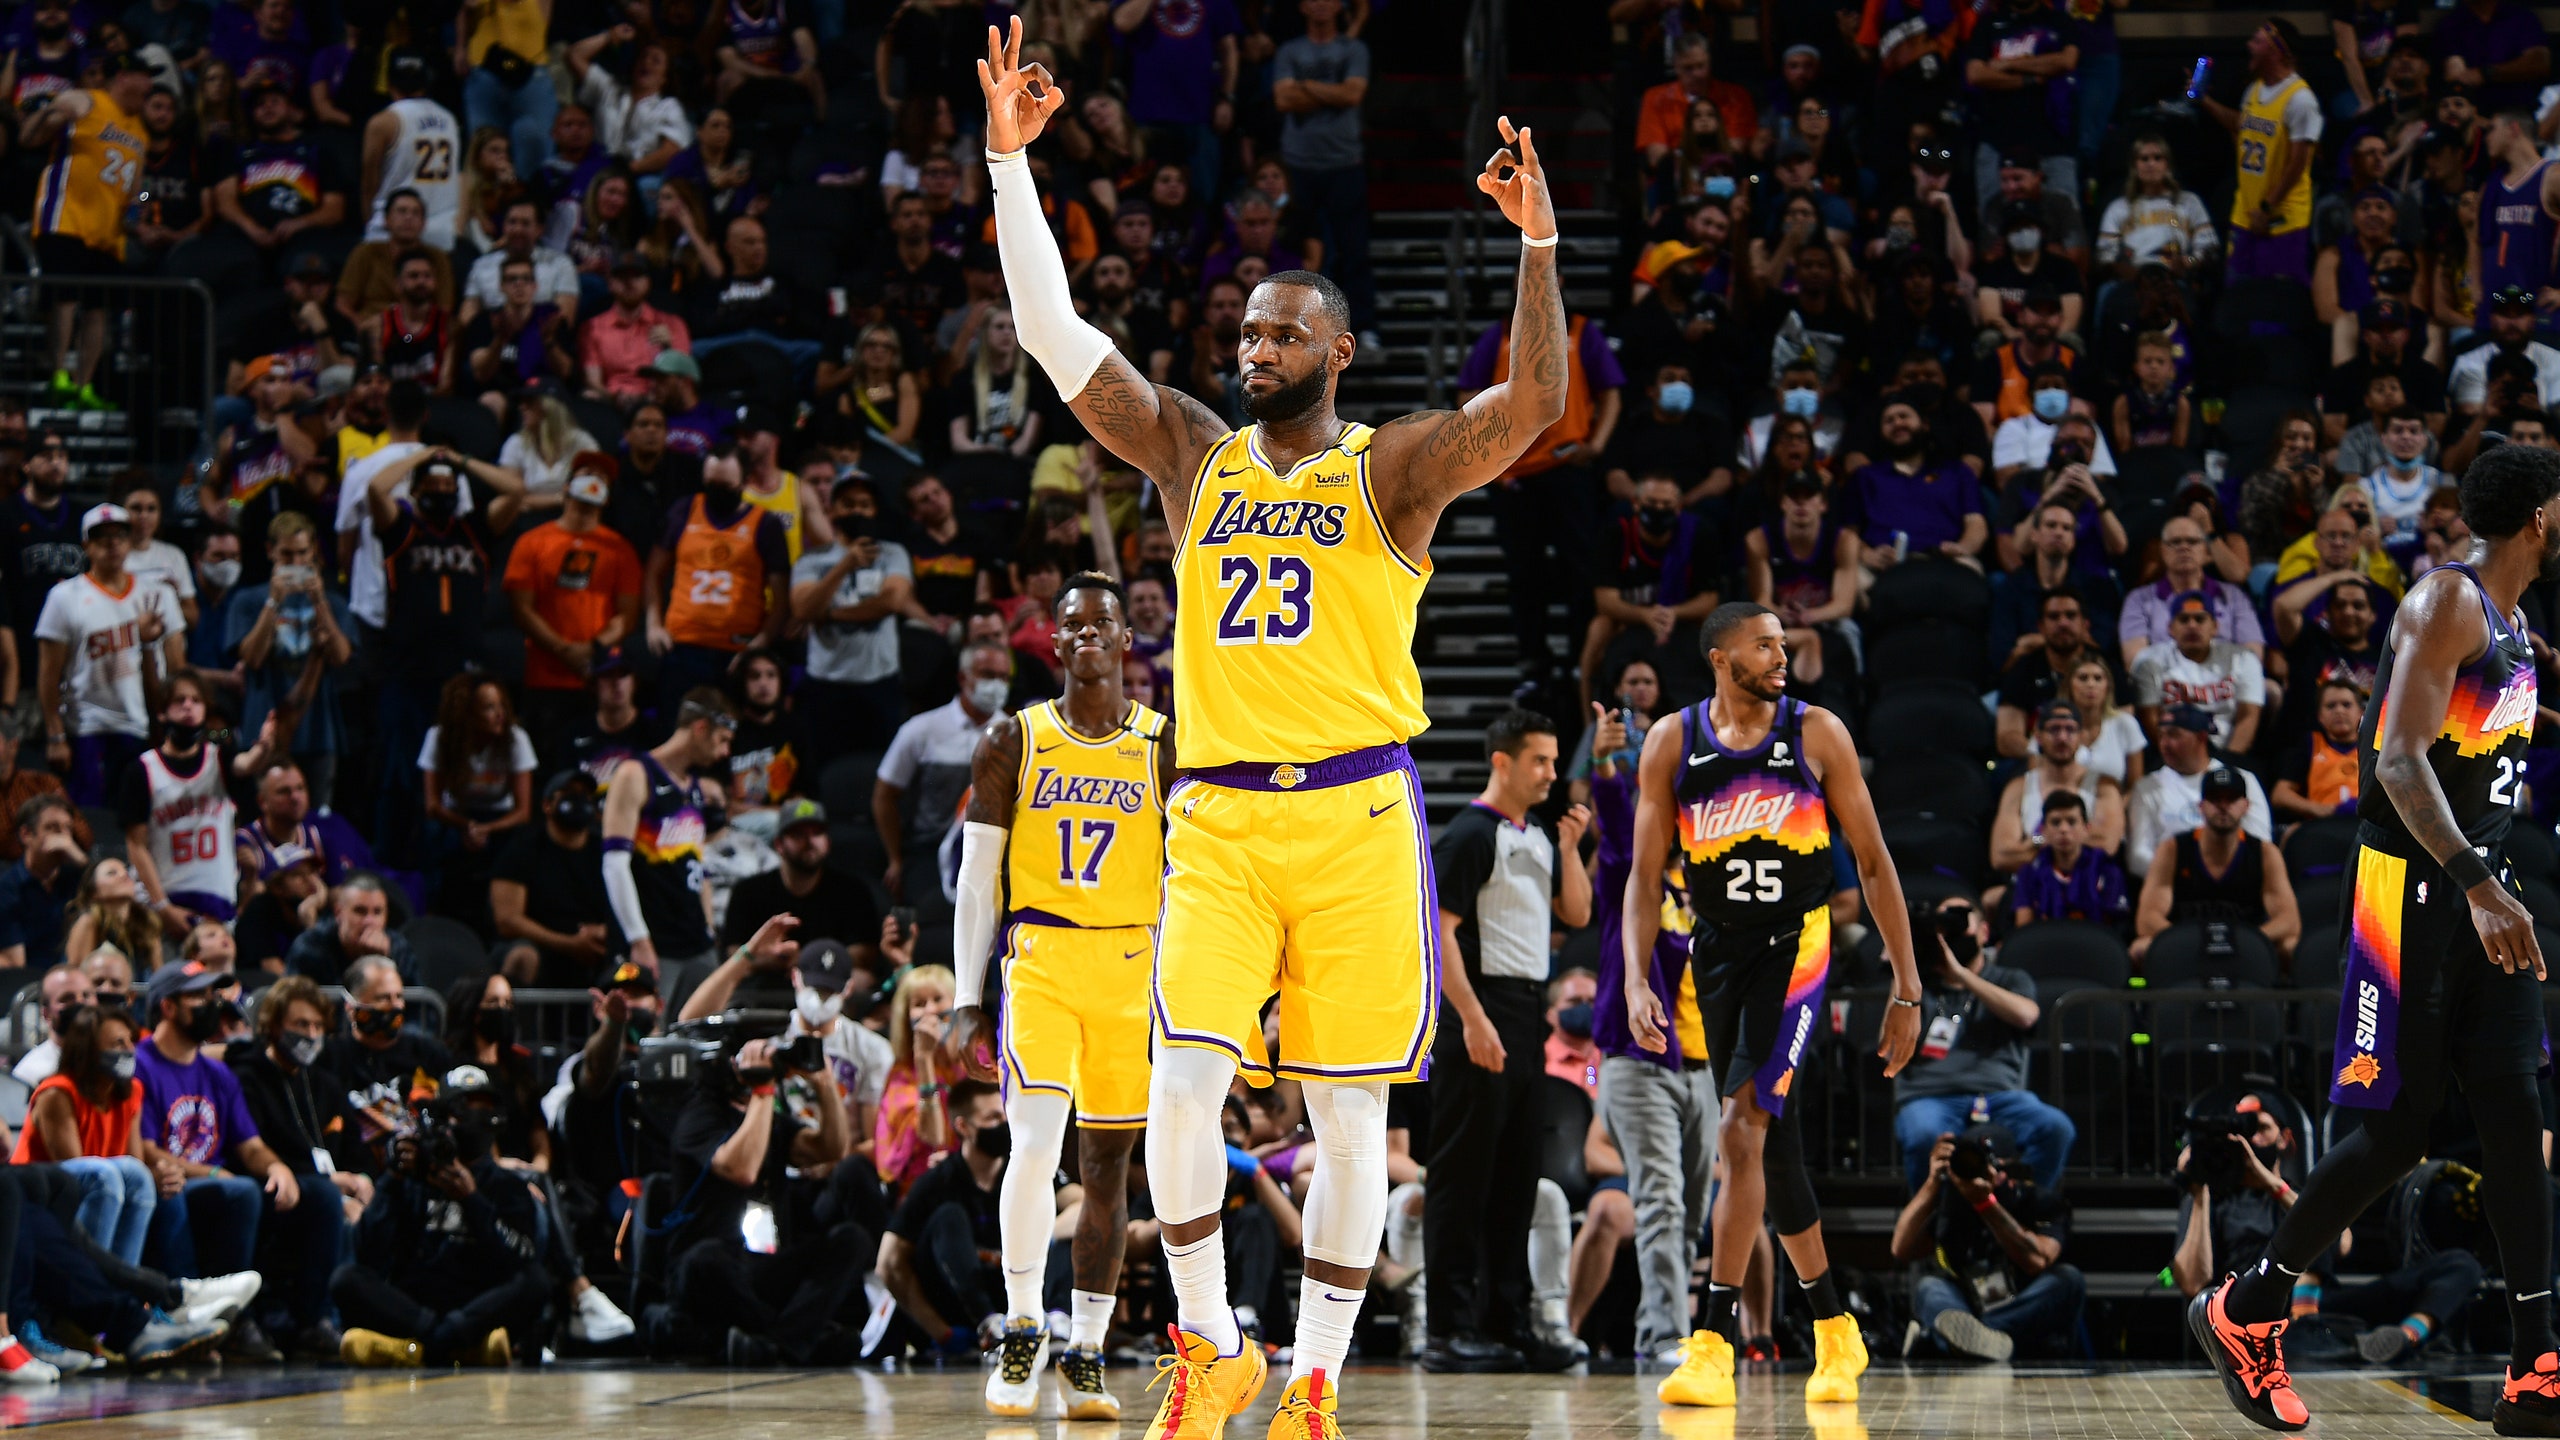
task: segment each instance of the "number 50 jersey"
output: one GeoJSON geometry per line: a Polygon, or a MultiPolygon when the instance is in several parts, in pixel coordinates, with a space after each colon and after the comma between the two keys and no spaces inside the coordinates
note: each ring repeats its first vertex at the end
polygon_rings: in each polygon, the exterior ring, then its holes
{"type": "Polygon", "coordinates": [[[1718,742],[1705,700],[1682,713],[1687,749],[1674,784],[1678,837],[1701,944],[1712,947],[1716,936],[1764,934],[1797,929],[1808,913],[1826,908],[1834,884],[1827,809],[1820,782],[1804,759],[1802,738],[1804,703],[1782,696],[1764,741],[1748,751],[1729,751],[1718,742]]]}
{"type": "Polygon", "coordinates": [[[1014,921],[1092,929],[1153,926],[1158,921],[1165,864],[1163,798],[1158,789],[1157,754],[1166,719],[1133,700],[1119,729],[1102,739],[1085,738],[1069,728],[1055,700],[1032,707],[1018,717],[1023,749],[1007,855],[1007,902],[1014,921]]]}

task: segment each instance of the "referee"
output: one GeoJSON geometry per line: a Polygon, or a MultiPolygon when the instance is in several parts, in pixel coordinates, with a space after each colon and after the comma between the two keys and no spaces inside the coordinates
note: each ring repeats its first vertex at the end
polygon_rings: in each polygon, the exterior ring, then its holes
{"type": "Polygon", "coordinates": [[[1431,1144],[1424,1213],[1425,1269],[1432,1289],[1424,1367],[1435,1372],[1562,1368],[1577,1357],[1533,1333],[1526,1245],[1536,1190],[1543,1123],[1544,987],[1550,975],[1552,921],[1579,927],[1590,920],[1592,888],[1577,847],[1590,813],[1578,805],[1551,832],[1529,812],[1545,800],[1555,780],[1558,740],[1551,720],[1516,707],[1495,718],[1486,732],[1492,776],[1482,794],[1451,822],[1434,848],[1443,1000],[1431,1060],[1431,1144]]]}

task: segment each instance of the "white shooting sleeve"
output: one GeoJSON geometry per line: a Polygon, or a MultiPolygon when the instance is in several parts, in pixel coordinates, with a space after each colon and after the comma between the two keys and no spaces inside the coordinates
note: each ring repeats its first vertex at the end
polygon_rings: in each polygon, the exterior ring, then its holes
{"type": "Polygon", "coordinates": [[[607,846],[602,862],[604,880],[610,907],[626,941],[633,942],[650,939],[650,931],[643,915],[632,871],[633,855],[626,842],[622,847],[607,846]]]}
{"type": "Polygon", "coordinates": [[[1063,258],[1044,218],[1024,151],[1000,155],[986,151],[993,191],[998,247],[1019,343],[1047,374],[1062,399],[1074,400],[1114,346],[1110,337],[1075,314],[1063,258]]]}
{"type": "Polygon", "coordinates": [[[998,873],[1009,837],[1007,828],[973,821],[964,823],[954,919],[954,959],[957,1005],[980,1005],[984,993],[987,965],[998,922],[998,873]]]}

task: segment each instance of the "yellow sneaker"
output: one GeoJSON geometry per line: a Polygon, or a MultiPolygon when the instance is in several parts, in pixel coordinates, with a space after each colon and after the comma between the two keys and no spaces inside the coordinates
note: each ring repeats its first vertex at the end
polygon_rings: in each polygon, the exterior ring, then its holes
{"type": "Polygon", "coordinates": [[[1175,1352],[1157,1359],[1158,1377],[1148,1388],[1165,1383],[1168,1392],[1144,1434],[1146,1440],[1220,1440],[1227,1418],[1247,1408],[1258,1396],[1267,1378],[1267,1362],[1260,1346],[1247,1338],[1236,1356],[1219,1356],[1212,1340],[1174,1328],[1175,1352]]]}
{"type": "Polygon", "coordinates": [[[466,1349],[457,1357],[461,1364],[502,1368],[509,1366],[512,1360],[511,1340],[507,1330],[502,1327],[491,1330],[478,1346],[466,1349]]]}
{"type": "Polygon", "coordinates": [[[1335,1417],[1337,1393],[1322,1375],[1312,1375],[1291,1381],[1268,1429],[1268,1440],[1342,1440],[1342,1433],[1335,1417]]]}
{"type": "Polygon", "coordinates": [[[1658,1384],[1657,1397],[1664,1404],[1730,1408],[1736,1404],[1734,1351],[1730,1343],[1714,1331],[1698,1330],[1682,1341],[1683,1361],[1677,1369],[1658,1384]]]}
{"type": "Polygon", "coordinates": [[[420,1368],[423,1362],[419,1344],[413,1340],[403,1339],[360,1328],[350,1328],[342,1334],[341,1360],[348,1365],[363,1368],[420,1368]]]}
{"type": "Polygon", "coordinates": [[[1845,1315],[1815,1321],[1816,1363],[1805,1390],[1807,1404],[1850,1404],[1858,1400],[1858,1378],[1867,1367],[1869,1358],[1854,1317],[1845,1315]]]}

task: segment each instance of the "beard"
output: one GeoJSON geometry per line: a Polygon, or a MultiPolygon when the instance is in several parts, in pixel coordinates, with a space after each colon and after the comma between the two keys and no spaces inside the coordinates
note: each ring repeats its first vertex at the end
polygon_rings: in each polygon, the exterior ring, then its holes
{"type": "Polygon", "coordinates": [[[1760,701],[1774,703],[1783,698],[1785,691],[1785,667],[1781,665],[1753,674],[1734,671],[1729,672],[1731,681],[1737,690],[1760,701]]]}
{"type": "Polygon", "coordinates": [[[1327,370],[1320,365],[1298,380],[1285,381],[1277,388],[1265,394],[1257,395],[1248,389],[1243,391],[1243,408],[1254,420],[1262,422],[1284,422],[1303,418],[1323,405],[1327,397],[1329,378],[1327,370]]]}

